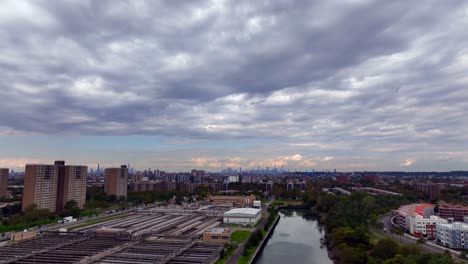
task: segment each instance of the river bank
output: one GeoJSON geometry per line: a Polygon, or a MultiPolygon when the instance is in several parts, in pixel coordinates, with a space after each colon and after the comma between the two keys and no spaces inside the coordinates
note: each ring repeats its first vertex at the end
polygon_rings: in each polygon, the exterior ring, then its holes
{"type": "Polygon", "coordinates": [[[265,246],[269,240],[273,232],[281,218],[280,214],[278,214],[272,225],[265,236],[260,245],[254,253],[253,257],[252,258],[249,262],[249,264],[254,263],[256,263],[256,261],[258,258],[262,253],[265,246]]]}

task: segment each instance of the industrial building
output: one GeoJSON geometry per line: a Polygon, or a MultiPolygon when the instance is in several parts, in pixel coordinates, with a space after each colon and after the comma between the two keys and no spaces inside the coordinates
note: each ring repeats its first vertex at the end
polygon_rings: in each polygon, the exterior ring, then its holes
{"type": "Polygon", "coordinates": [[[80,208],[84,207],[86,197],[86,189],[87,167],[83,166],[65,165],[65,161],[55,161],[54,165],[36,164],[26,164],[24,180],[24,191],[22,207],[23,210],[33,204],[40,208],[48,209],[52,212],[61,212],[67,201],[75,200],[80,208]]]}
{"type": "Polygon", "coordinates": [[[203,241],[209,241],[223,244],[226,243],[230,242],[231,238],[231,233],[230,229],[226,228],[213,228],[203,234],[203,241]]]}
{"type": "Polygon", "coordinates": [[[250,225],[254,225],[258,223],[261,219],[262,218],[261,211],[260,209],[252,208],[236,208],[224,213],[223,218],[223,222],[226,224],[231,224],[250,225]]]}
{"type": "Polygon", "coordinates": [[[208,206],[194,210],[163,208],[147,208],[139,210],[133,215],[77,228],[71,232],[51,233],[34,239],[21,233],[17,235],[18,240],[22,240],[5,247],[0,247],[0,263],[67,263],[136,264],[154,263],[187,264],[193,263],[206,264],[213,264],[219,259],[223,244],[200,240],[203,234],[220,226],[225,207],[208,206]]]}

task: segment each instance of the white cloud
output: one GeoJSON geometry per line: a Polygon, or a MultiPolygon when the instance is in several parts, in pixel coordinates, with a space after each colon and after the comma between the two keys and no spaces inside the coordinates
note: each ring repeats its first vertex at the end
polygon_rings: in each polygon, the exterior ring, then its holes
{"type": "Polygon", "coordinates": [[[323,162],[326,162],[335,160],[335,157],[333,157],[327,156],[329,157],[325,157],[321,158],[322,163],[323,162]]]}
{"type": "Polygon", "coordinates": [[[416,161],[412,159],[406,159],[405,161],[400,164],[400,166],[405,167],[410,167],[415,164],[416,161]]]}

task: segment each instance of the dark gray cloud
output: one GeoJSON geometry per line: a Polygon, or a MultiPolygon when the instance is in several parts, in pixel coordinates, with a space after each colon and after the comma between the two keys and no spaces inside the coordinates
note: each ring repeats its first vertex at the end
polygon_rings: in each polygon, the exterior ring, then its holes
{"type": "Polygon", "coordinates": [[[280,141],[294,150],[306,151],[308,145],[328,150],[333,155],[360,155],[398,159],[397,165],[403,162],[402,157],[418,159],[424,151],[435,153],[458,153],[457,158],[468,160],[468,155],[463,148],[468,140],[468,78],[468,36],[463,32],[468,26],[468,5],[463,1],[431,1],[409,3],[405,1],[111,1],[3,1],[0,5],[0,95],[0,134],[15,134],[152,135],[200,139],[268,138],[280,141]]]}

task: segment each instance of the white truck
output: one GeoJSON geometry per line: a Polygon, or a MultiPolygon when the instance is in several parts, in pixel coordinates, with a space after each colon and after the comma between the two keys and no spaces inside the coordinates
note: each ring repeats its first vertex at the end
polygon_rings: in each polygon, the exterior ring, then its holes
{"type": "Polygon", "coordinates": [[[253,208],[261,208],[261,201],[259,200],[255,200],[253,203],[253,208]]]}

